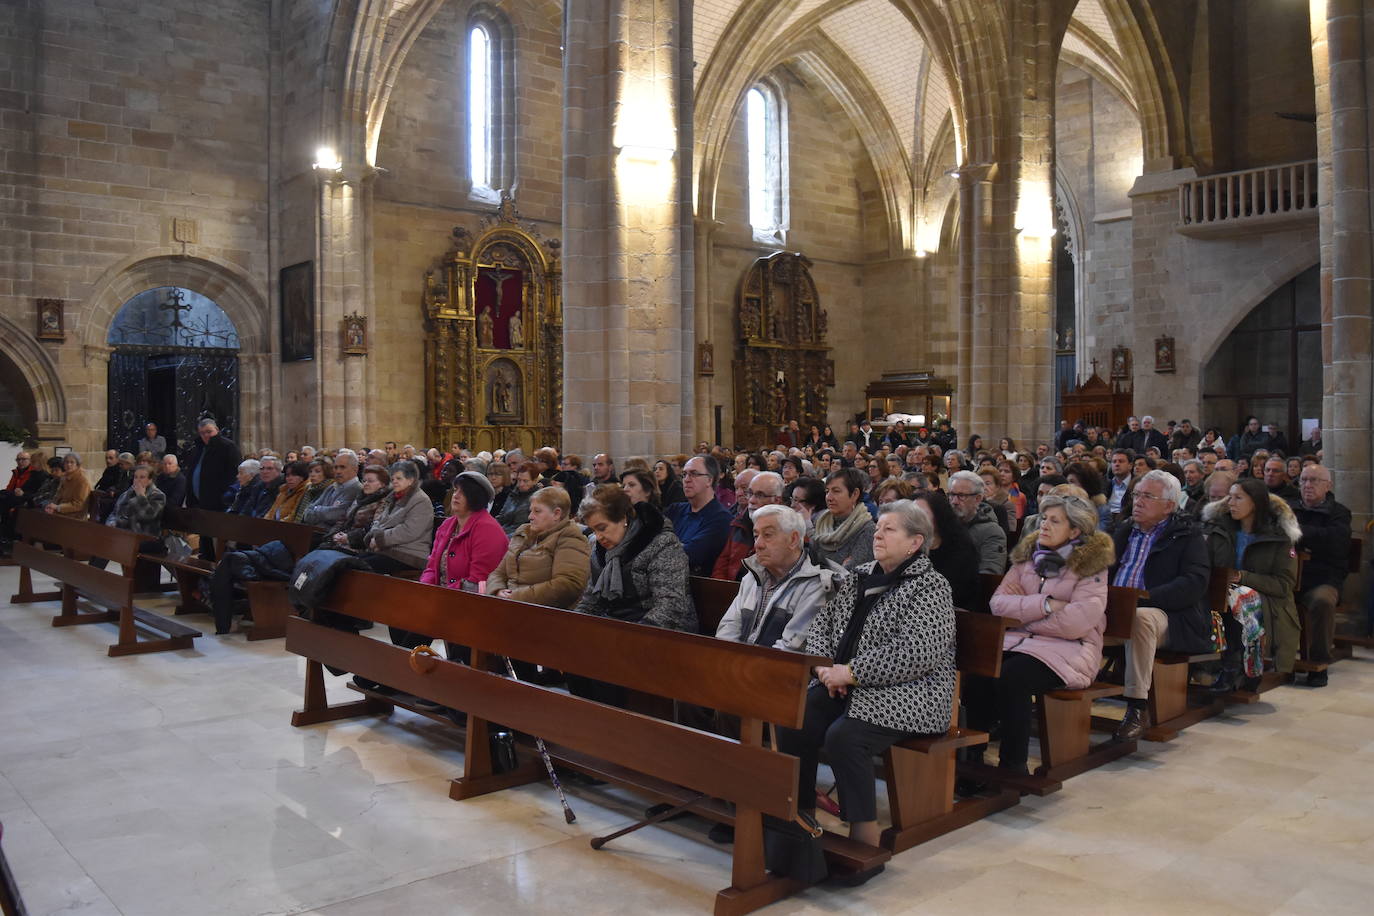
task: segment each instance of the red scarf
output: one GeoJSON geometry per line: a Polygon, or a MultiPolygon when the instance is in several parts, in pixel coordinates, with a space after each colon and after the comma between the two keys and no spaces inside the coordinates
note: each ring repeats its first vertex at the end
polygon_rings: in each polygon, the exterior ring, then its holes
{"type": "Polygon", "coordinates": [[[22,470],[17,468],[13,472],[9,483],[5,490],[13,491],[24,488],[33,471],[32,465],[22,470]]]}

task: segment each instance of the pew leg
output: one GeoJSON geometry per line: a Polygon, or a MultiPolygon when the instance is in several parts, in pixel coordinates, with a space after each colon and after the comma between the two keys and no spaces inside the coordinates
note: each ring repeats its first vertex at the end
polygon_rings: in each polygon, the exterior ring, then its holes
{"type": "MultiPolygon", "coordinates": [[[[714,909],[715,916],[737,916],[767,905],[803,889],[806,885],[793,879],[770,876],[766,870],[764,856],[762,815],[760,810],[740,807],[736,811],[734,818],[735,832],[732,867],[732,886],[718,892],[714,909]]],[[[740,743],[757,747],[762,745],[762,723],[755,719],[742,719],[740,743]]]]}
{"type": "Polygon", "coordinates": [[[292,714],[292,726],[300,727],[368,714],[389,715],[393,709],[393,705],[370,697],[362,700],[329,706],[326,694],[323,669],[321,663],[307,658],[303,708],[292,714]]]}
{"type": "Polygon", "coordinates": [[[60,613],[52,618],[51,625],[55,627],[71,626],[90,623],[113,622],[120,620],[120,614],[116,611],[105,611],[81,612],[77,601],[78,595],[76,589],[64,584],[60,592],[62,601],[60,613]]]}
{"type": "Polygon", "coordinates": [[[177,569],[174,574],[178,589],[179,601],[174,611],[176,615],[199,613],[204,610],[204,606],[196,597],[195,590],[202,577],[177,569]]]}
{"type": "Polygon", "coordinates": [[[1087,754],[1090,746],[1091,719],[1091,702],[1080,699],[1066,700],[1043,695],[1039,701],[1040,731],[1039,737],[1042,763],[1048,769],[1082,757],[1087,754]]]}
{"type": "Polygon", "coordinates": [[[246,638],[250,641],[284,637],[286,632],[286,620],[294,612],[287,597],[287,587],[285,583],[273,582],[249,582],[247,588],[252,616],[252,626],[246,629],[246,638]]]}
{"type": "MultiPolygon", "coordinates": [[[[56,600],[62,596],[62,591],[53,591],[38,593],[33,590],[32,572],[29,567],[21,565],[19,569],[19,590],[11,596],[10,603],[15,604],[30,603],[56,600]]],[[[25,539],[23,543],[33,543],[25,539]]]]}
{"type": "MultiPolygon", "coordinates": [[[[541,760],[530,758],[522,759],[516,769],[502,773],[494,772],[490,747],[490,724],[485,720],[469,715],[465,737],[464,774],[452,780],[450,786],[450,799],[461,800],[516,786],[539,781],[547,776],[541,760]]],[[[477,670],[487,670],[493,658],[489,653],[473,650],[471,657],[471,667],[477,670]]]]}

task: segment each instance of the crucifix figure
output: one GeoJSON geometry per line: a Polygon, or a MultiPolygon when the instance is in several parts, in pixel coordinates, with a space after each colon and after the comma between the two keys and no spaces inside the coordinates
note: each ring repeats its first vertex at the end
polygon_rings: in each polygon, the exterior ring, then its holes
{"type": "Polygon", "coordinates": [[[185,326],[181,319],[181,312],[192,310],[192,306],[183,302],[184,296],[179,289],[173,288],[166,302],[159,306],[160,310],[173,312],[170,327],[172,328],[174,345],[178,341],[185,326]]]}
{"type": "Polygon", "coordinates": [[[515,275],[513,271],[506,271],[499,265],[489,270],[488,275],[493,280],[495,297],[494,301],[493,318],[501,318],[501,307],[503,296],[503,286],[505,280],[515,275]]]}

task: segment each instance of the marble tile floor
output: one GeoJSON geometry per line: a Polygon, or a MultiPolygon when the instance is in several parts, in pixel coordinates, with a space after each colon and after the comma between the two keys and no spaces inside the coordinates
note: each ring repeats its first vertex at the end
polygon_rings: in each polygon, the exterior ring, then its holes
{"type": "MultiPolygon", "coordinates": [[[[578,822],[568,826],[549,786],[532,785],[460,803],[447,799],[448,779],[459,771],[462,750],[445,728],[400,710],[387,720],[359,719],[295,730],[288,720],[300,697],[304,662],[284,653],[281,642],[206,635],[189,651],[114,659],[105,656],[113,625],[52,629],[53,605],[0,605],[0,812],[7,853],[31,913],[197,916],[305,913],[339,916],[383,914],[710,913],[715,892],[729,882],[729,853],[705,840],[706,824],[693,820],[642,830],[596,852],[586,840],[632,821],[644,803],[625,793],[575,787],[570,794],[578,822]]],[[[1328,689],[1279,688],[1261,703],[1197,725],[1169,744],[1144,744],[1138,754],[1069,781],[1063,789],[896,856],[883,876],[858,889],[816,888],[767,909],[775,913],[863,913],[1246,914],[1369,913],[1374,878],[1374,655],[1335,665],[1328,689]]],[[[0,597],[13,593],[18,571],[2,568],[0,597]]],[[[331,694],[351,698],[341,679],[331,679],[331,694]]],[[[208,618],[185,619],[210,631],[208,618]]]]}

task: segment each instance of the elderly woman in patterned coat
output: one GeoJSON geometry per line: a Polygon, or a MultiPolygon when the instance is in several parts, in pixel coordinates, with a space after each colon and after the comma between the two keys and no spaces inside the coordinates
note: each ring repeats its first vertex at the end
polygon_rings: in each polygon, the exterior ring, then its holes
{"type": "MultiPolygon", "coordinates": [[[[926,552],[933,526],[924,508],[906,499],[882,506],[873,539],[874,561],[859,565],[830,602],[817,613],[808,632],[806,652],[834,659],[832,664],[815,668],[816,679],[808,690],[804,724],[801,730],[778,729],[778,749],[801,757],[799,807],[814,811],[818,751],[824,746],[838,786],[841,817],[851,824],[850,837],[870,845],[879,844],[873,757],[908,735],[945,733],[951,720],[955,678],[955,620],[950,585],[932,566],[926,552]]],[[[880,867],[853,877],[855,884],[876,874],[880,867]]]]}

